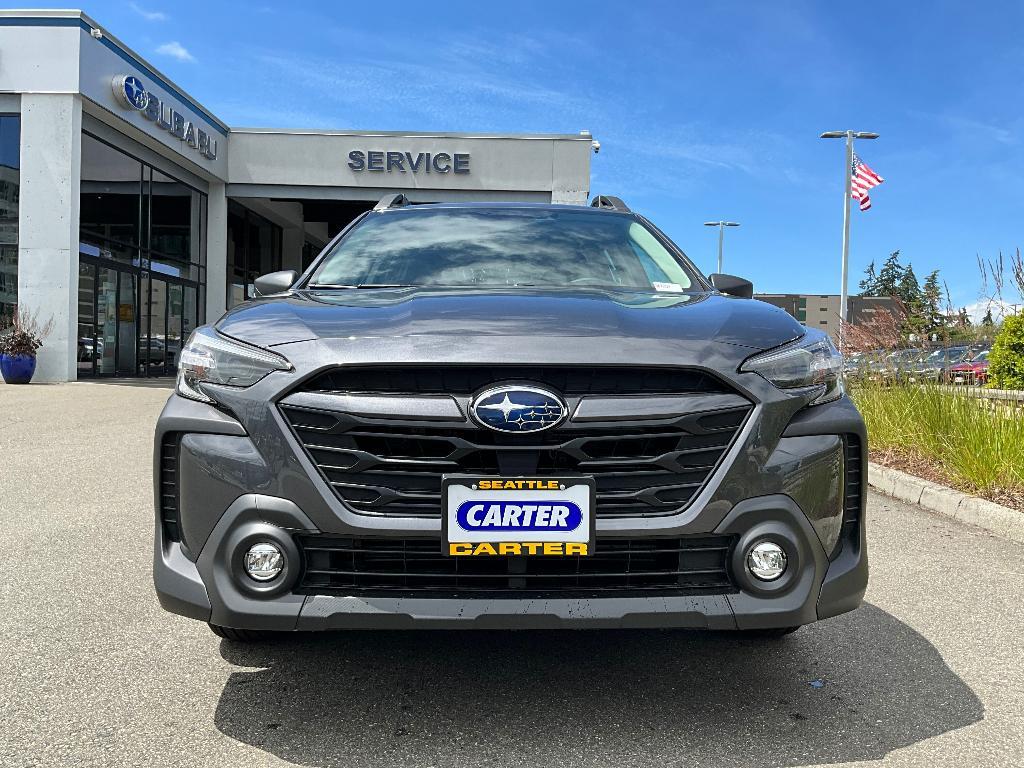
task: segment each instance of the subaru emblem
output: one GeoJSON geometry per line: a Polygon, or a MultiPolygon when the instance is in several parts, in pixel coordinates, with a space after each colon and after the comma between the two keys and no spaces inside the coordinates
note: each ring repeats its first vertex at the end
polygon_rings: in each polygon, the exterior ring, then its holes
{"type": "Polygon", "coordinates": [[[476,397],[472,402],[470,410],[475,420],[482,425],[499,432],[521,433],[542,431],[555,426],[563,420],[568,412],[563,400],[553,393],[543,389],[525,386],[502,386],[487,390],[476,397]]]}
{"type": "Polygon", "coordinates": [[[149,102],[149,95],[140,79],[131,75],[124,75],[115,77],[112,84],[115,95],[124,106],[140,111],[145,110],[149,102]]]}

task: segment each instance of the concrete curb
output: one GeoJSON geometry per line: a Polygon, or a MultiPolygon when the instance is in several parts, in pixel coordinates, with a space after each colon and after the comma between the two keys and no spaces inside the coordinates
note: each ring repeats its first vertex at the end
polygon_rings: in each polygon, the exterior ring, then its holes
{"type": "Polygon", "coordinates": [[[1024,543],[1024,512],[1020,512],[981,498],[971,496],[939,484],[925,480],[901,471],[869,462],[868,482],[870,486],[883,493],[905,502],[921,506],[928,510],[986,530],[1017,542],[1024,543]]]}

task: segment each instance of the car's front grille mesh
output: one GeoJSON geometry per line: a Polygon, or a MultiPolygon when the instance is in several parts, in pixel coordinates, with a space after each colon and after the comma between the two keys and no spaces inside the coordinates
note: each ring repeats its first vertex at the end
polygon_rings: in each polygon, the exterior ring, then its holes
{"type": "Polygon", "coordinates": [[[179,514],[178,459],[180,443],[180,435],[176,433],[167,433],[162,437],[160,446],[159,499],[160,515],[164,538],[170,541],[180,541],[179,514]]]}
{"type": "Polygon", "coordinates": [[[613,593],[698,594],[721,594],[736,591],[727,566],[734,541],[730,536],[700,536],[677,538],[619,539],[598,539],[593,555],[584,557],[530,557],[444,556],[440,539],[383,539],[304,535],[296,537],[304,564],[297,591],[310,594],[419,593],[432,596],[465,595],[483,596],[488,593],[569,597],[613,593]]]}
{"type": "Polygon", "coordinates": [[[442,425],[407,426],[341,413],[282,405],[281,410],[314,463],[340,499],[357,511],[367,514],[407,517],[440,517],[443,474],[507,475],[511,476],[591,474],[596,479],[597,517],[648,516],[675,513],[695,496],[724,456],[750,410],[748,405],[689,415],[665,424],[568,425],[537,434],[509,435],[483,429],[467,421],[442,425]]]}

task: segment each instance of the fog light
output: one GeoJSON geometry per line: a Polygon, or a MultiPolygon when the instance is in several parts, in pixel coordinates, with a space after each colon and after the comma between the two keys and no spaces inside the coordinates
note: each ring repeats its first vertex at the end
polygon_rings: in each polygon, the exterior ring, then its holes
{"type": "Polygon", "coordinates": [[[284,568],[284,556],[280,549],[273,544],[265,542],[256,544],[246,552],[243,565],[244,569],[248,576],[257,581],[266,582],[276,578],[284,568]]]}
{"type": "Polygon", "coordinates": [[[763,581],[772,581],[779,578],[785,571],[787,566],[787,557],[783,549],[777,544],[767,541],[763,541],[756,544],[748,550],[746,560],[748,569],[757,578],[763,581]]]}

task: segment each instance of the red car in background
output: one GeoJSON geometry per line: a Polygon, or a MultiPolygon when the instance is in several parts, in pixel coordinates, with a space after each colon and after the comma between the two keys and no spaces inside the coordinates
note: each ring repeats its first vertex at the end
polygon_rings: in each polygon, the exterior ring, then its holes
{"type": "Polygon", "coordinates": [[[989,366],[988,358],[990,350],[984,350],[969,361],[951,366],[948,371],[948,379],[950,383],[955,384],[976,385],[981,386],[987,382],[987,374],[989,366]]]}

